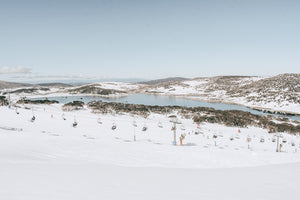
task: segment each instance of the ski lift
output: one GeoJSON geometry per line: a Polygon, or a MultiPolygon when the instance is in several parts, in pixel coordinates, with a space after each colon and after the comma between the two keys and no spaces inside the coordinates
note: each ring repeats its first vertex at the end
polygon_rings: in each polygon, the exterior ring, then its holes
{"type": "Polygon", "coordinates": [[[285,143],[287,142],[286,138],[283,138],[282,142],[285,143]]]}
{"type": "Polygon", "coordinates": [[[196,135],[200,135],[198,134],[204,135],[204,132],[197,130],[193,133],[196,135]]]}
{"type": "Polygon", "coordinates": [[[75,129],[76,128],[78,124],[77,121],[74,121],[72,125],[75,129]]]}
{"type": "Polygon", "coordinates": [[[260,139],[260,143],[264,143],[265,141],[264,137],[261,137],[260,139]]]}
{"type": "Polygon", "coordinates": [[[74,128],[77,127],[78,124],[75,116],[74,117],[74,121],[72,125],[74,128]]]}
{"type": "Polygon", "coordinates": [[[115,123],[114,122],[111,128],[113,130],[115,130],[117,127],[115,123]]]}
{"type": "Polygon", "coordinates": [[[99,124],[102,124],[102,121],[100,117],[97,119],[97,123],[99,124]]]}
{"type": "Polygon", "coordinates": [[[218,135],[218,137],[223,137],[223,133],[221,132],[219,132],[218,135]]]}
{"type": "Polygon", "coordinates": [[[148,128],[145,124],[142,129],[142,131],[147,131],[148,128]]]}
{"type": "Polygon", "coordinates": [[[62,119],[65,120],[66,120],[64,112],[62,115],[62,119]]]}
{"type": "Polygon", "coordinates": [[[159,128],[163,128],[163,126],[161,122],[159,120],[158,125],[159,128]]]}
{"type": "Polygon", "coordinates": [[[134,125],[132,126],[137,127],[137,123],[134,119],[133,124],[134,125]]]}
{"type": "Polygon", "coordinates": [[[295,146],[295,144],[293,140],[291,143],[291,146],[295,146]]]}
{"type": "Polygon", "coordinates": [[[31,122],[34,122],[36,118],[34,114],[32,118],[31,117],[31,122]]]}
{"type": "Polygon", "coordinates": [[[185,131],[186,130],[184,125],[181,125],[181,130],[185,131]]]}

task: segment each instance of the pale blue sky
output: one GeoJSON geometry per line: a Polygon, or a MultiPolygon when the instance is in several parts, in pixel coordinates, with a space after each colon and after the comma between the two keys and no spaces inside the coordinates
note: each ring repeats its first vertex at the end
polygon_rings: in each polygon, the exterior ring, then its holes
{"type": "Polygon", "coordinates": [[[98,0],[91,1],[87,0],[78,1],[48,0],[4,1],[0,0],[0,74],[0,79],[6,76],[14,77],[27,76],[70,76],[79,75],[83,77],[144,78],[148,79],[175,76],[191,77],[221,75],[272,75],[282,73],[300,73],[300,1],[278,0],[227,0],[219,1],[209,0],[205,1],[171,0],[128,1],[98,0]],[[26,74],[15,74],[13,69],[9,75],[2,75],[7,71],[6,69],[19,67],[31,72],[26,74]]]}

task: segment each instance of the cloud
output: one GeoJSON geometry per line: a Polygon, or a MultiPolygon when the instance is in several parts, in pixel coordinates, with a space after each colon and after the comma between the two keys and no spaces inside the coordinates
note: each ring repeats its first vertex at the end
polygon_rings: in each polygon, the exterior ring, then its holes
{"type": "Polygon", "coordinates": [[[37,74],[30,73],[22,75],[17,75],[11,76],[11,78],[20,79],[59,79],[63,80],[76,79],[90,79],[103,78],[101,77],[92,76],[76,75],[43,75],[37,74]]]}
{"type": "Polygon", "coordinates": [[[0,68],[0,74],[26,74],[31,73],[31,69],[21,66],[11,67],[3,66],[5,67],[0,68]]]}

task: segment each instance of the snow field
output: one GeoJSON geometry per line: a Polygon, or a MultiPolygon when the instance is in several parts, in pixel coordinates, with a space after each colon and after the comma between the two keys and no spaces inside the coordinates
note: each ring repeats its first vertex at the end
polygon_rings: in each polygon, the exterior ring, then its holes
{"type": "MultiPolygon", "coordinates": [[[[12,109],[1,107],[1,129],[0,127],[1,146],[5,146],[13,154],[22,157],[27,152],[29,156],[36,156],[36,160],[68,160],[76,162],[87,161],[124,166],[145,167],[192,168],[216,168],[253,166],[296,162],[300,162],[300,137],[282,133],[280,141],[283,145],[281,154],[276,152],[277,143],[272,141],[273,135],[262,129],[253,127],[240,129],[242,133],[238,133],[239,128],[231,127],[215,124],[200,124],[200,130],[191,120],[181,119],[182,124],[177,124],[177,146],[172,145],[173,139],[172,124],[167,116],[163,115],[152,114],[146,119],[139,117],[133,117],[126,114],[122,115],[102,115],[90,113],[90,110],[77,111],[64,113],[66,120],[62,120],[61,104],[52,106],[34,106],[32,110],[18,109],[19,115],[12,109]],[[179,138],[182,133],[186,135],[181,147],[179,138]],[[75,128],[71,126],[75,119],[79,125],[75,128]],[[29,121],[34,113],[37,119],[33,122],[29,121]],[[2,128],[14,128],[21,131],[10,131],[2,128]],[[163,128],[158,128],[158,122],[162,122],[163,128]],[[111,129],[114,122],[117,126],[116,130],[111,129]],[[147,131],[141,131],[144,126],[148,127],[147,131]],[[96,123],[100,116],[102,124],[96,123]],[[137,122],[137,127],[133,127],[133,121],[137,122]],[[251,137],[251,142],[247,142],[247,137],[251,137]],[[286,139],[287,143],[282,143],[282,139],[286,139]],[[217,135],[217,139],[213,139],[213,135],[217,135]],[[200,134],[194,134],[197,130],[200,134]],[[259,142],[263,138],[265,142],[259,142]],[[134,142],[134,134],[136,139],[134,142]]],[[[11,159],[11,156],[4,156],[5,159],[11,159]]]]}
{"type": "Polygon", "coordinates": [[[88,110],[69,112],[65,112],[66,121],[62,119],[61,105],[51,106],[32,106],[33,111],[22,108],[18,109],[19,115],[12,109],[0,106],[0,199],[11,200],[78,200],[87,199],[91,200],[106,199],[163,199],[215,199],[246,200],[263,199],[278,200],[283,198],[291,200],[299,199],[300,192],[300,166],[299,137],[283,134],[283,138],[287,140],[283,147],[283,152],[275,153],[276,146],[272,141],[272,136],[262,129],[251,127],[243,129],[238,134],[238,128],[227,127],[216,124],[200,124],[200,129],[190,120],[180,119],[186,130],[181,130],[181,125],[177,125],[177,144],[180,134],[185,133],[187,138],[183,142],[184,146],[172,146],[173,134],[171,130],[172,126],[167,116],[152,114],[146,119],[139,117],[134,118],[126,114],[122,115],[103,115],[93,114],[88,110]],[[133,140],[134,132],[133,120],[137,122],[136,133],[136,141],[133,140]],[[249,135],[252,139],[249,150],[246,140],[249,135]],[[73,128],[74,116],[78,124],[77,128],[73,128]],[[114,132],[111,127],[114,122],[118,126],[114,132]],[[146,132],[141,131],[144,124],[149,128],[146,132]],[[29,122],[33,114],[37,117],[34,122],[29,122]],[[264,143],[259,142],[262,136],[266,139],[264,143]],[[162,122],[163,128],[157,126],[159,121],[162,122]],[[218,135],[216,140],[212,139],[214,134],[218,135]],[[102,124],[97,123],[100,116],[102,124]],[[196,130],[203,132],[195,135],[196,130]],[[291,146],[292,140],[296,146],[291,146]],[[229,140],[233,135],[234,141],[229,140]]]}

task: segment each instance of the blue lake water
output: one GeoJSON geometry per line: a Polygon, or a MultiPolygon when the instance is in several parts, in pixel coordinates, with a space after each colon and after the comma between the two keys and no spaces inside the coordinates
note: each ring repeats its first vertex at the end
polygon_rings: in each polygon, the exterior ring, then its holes
{"type": "MultiPolygon", "coordinates": [[[[93,101],[97,101],[101,100],[105,102],[117,102],[135,104],[154,105],[163,106],[174,105],[190,107],[210,107],[219,110],[239,110],[249,112],[255,114],[267,116],[265,115],[274,115],[272,114],[268,114],[260,111],[254,110],[245,106],[236,105],[232,104],[220,103],[207,102],[203,101],[186,99],[182,98],[177,98],[170,96],[157,95],[139,94],[131,94],[131,95],[123,97],[110,98],[106,98],[97,96],[66,96],[52,97],[48,97],[49,100],[56,100],[62,103],[67,103],[73,101],[82,101],[86,103],[93,101]]],[[[296,116],[290,116],[287,118],[300,121],[300,117],[296,116]]],[[[40,99],[45,99],[43,98],[34,98],[35,100],[40,99]]],[[[278,116],[277,114],[273,116],[278,116]]]]}

